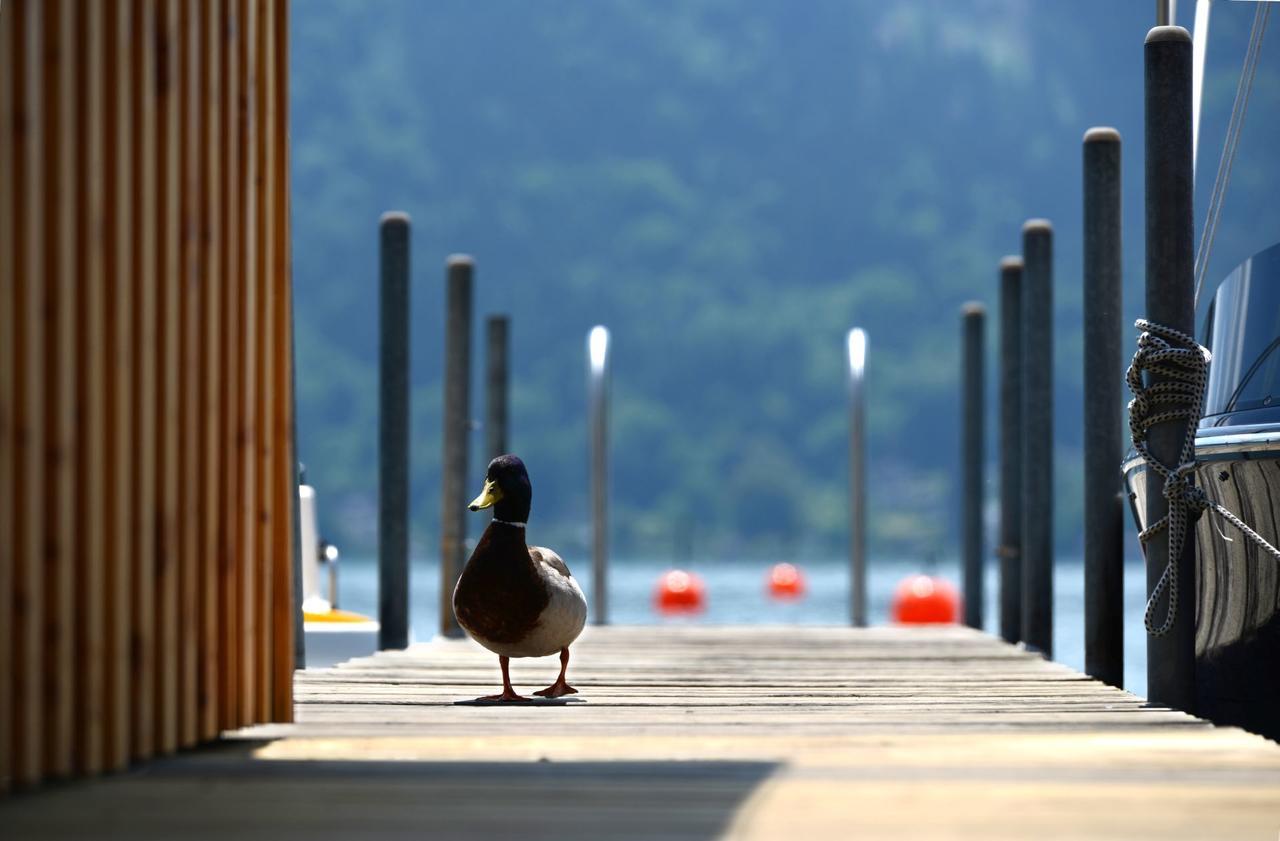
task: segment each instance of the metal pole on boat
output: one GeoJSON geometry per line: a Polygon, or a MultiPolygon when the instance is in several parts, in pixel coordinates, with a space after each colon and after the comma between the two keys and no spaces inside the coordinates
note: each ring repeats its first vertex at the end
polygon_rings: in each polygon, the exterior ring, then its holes
{"type": "Polygon", "coordinates": [[[1023,225],[1023,374],[1022,419],[1023,426],[1022,471],[1023,516],[1022,521],[1022,640],[1027,647],[1052,658],[1053,604],[1053,471],[1054,447],[1053,424],[1053,365],[1052,224],[1045,219],[1031,219],[1023,225]]]}
{"type": "Polygon", "coordinates": [[[1176,18],[1177,0],[1156,0],[1156,26],[1170,26],[1176,24],[1176,18]]]}
{"type": "Polygon", "coordinates": [[[592,586],[593,624],[606,625],[608,616],[607,589],[608,532],[607,527],[607,498],[608,494],[607,451],[608,396],[610,373],[610,333],[604,326],[594,326],[589,333],[587,341],[590,484],[592,523],[592,586]]]}
{"type": "Polygon", "coordinates": [[[850,496],[850,613],[852,626],[857,627],[867,626],[866,609],[866,532],[865,409],[865,367],[868,342],[866,332],[860,328],[854,328],[847,334],[847,348],[849,379],[850,442],[849,448],[850,496]]]}
{"type": "Polygon", "coordinates": [[[402,649],[408,646],[409,557],[408,549],[409,445],[409,298],[410,218],[404,212],[387,212],[380,219],[379,425],[378,455],[379,475],[378,519],[379,587],[378,593],[379,649],[402,649]]]}
{"type": "Polygon", "coordinates": [[[455,254],[448,258],[446,264],[446,313],[442,472],[440,569],[441,577],[439,614],[441,633],[446,636],[460,636],[462,632],[453,613],[452,595],[465,560],[466,510],[466,485],[470,423],[470,354],[471,342],[473,257],[455,254]]]}
{"type": "Polygon", "coordinates": [[[1000,263],[1001,292],[1000,313],[1000,452],[999,459],[1000,481],[1000,542],[997,552],[1000,568],[1000,634],[1005,641],[1016,644],[1022,637],[1022,554],[1021,523],[1023,502],[1021,489],[1022,453],[1022,321],[1021,302],[1023,263],[1021,257],[1007,256],[1000,263]]]}
{"type": "MultiPolygon", "coordinates": [[[[1189,34],[1181,27],[1167,26],[1150,29],[1145,41],[1146,315],[1155,323],[1194,335],[1194,276],[1191,93],[1192,44],[1189,34]]],[[[1151,701],[1194,713],[1195,687],[1195,538],[1192,530],[1176,563],[1180,590],[1172,629],[1161,637],[1147,635],[1148,696],[1151,701]]],[[[1178,464],[1188,420],[1178,419],[1152,426],[1147,435],[1151,455],[1165,464],[1178,464]]],[[[1168,530],[1155,533],[1146,545],[1147,593],[1153,591],[1168,561],[1168,530]]],[[[1147,470],[1147,523],[1155,522],[1167,514],[1161,475],[1147,470]]],[[[1165,379],[1154,373],[1152,385],[1165,379]]]]}
{"type": "Polygon", "coordinates": [[[486,458],[490,460],[508,452],[508,394],[509,372],[508,352],[509,318],[503,314],[488,317],[486,324],[486,391],[485,446],[486,458]]]}
{"type": "Polygon", "coordinates": [[[984,373],[985,307],[979,302],[969,302],[962,307],[962,422],[961,426],[963,587],[964,623],[970,627],[982,629],[984,620],[983,542],[984,462],[984,373]]]}
{"type": "Polygon", "coordinates": [[[1123,458],[1121,383],[1123,368],[1121,349],[1122,269],[1121,220],[1121,137],[1113,127],[1090,128],[1083,137],[1084,277],[1084,461],[1085,665],[1087,674],[1118,687],[1123,685],[1123,521],[1124,495],[1120,465],[1123,458]]]}

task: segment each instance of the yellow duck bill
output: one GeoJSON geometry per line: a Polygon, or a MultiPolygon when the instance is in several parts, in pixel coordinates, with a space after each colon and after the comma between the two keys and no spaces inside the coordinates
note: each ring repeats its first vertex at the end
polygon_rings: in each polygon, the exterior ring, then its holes
{"type": "Polygon", "coordinates": [[[493,480],[487,480],[480,495],[475,498],[468,506],[470,511],[477,511],[491,507],[502,499],[502,492],[493,480]]]}

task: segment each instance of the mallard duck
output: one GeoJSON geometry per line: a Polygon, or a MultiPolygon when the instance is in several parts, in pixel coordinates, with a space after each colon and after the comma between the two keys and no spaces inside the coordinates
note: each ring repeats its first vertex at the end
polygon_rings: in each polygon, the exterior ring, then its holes
{"type": "Polygon", "coordinates": [[[570,646],[583,630],[587,614],[586,597],[563,560],[551,549],[526,545],[526,526],[531,506],[531,484],[524,463],[515,455],[503,455],[490,461],[482,493],[468,505],[471,512],[493,507],[493,518],[464,568],[453,594],[453,608],[458,622],[478,643],[498,655],[503,679],[503,693],[478,699],[484,701],[527,701],[513,690],[509,675],[509,657],[543,657],[559,652],[561,668],[556,681],[535,695],[553,698],[578,692],[566,680],[570,646]]]}

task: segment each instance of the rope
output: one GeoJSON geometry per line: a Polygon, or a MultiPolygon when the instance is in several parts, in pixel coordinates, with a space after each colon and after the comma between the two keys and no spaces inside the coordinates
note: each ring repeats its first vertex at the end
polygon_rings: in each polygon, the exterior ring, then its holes
{"type": "Polygon", "coordinates": [[[1195,457],[1194,446],[1211,357],[1209,351],[1183,332],[1141,319],[1134,324],[1141,332],[1137,349],[1125,378],[1133,397],[1129,404],[1129,424],[1134,447],[1149,468],[1164,477],[1163,495],[1167,503],[1167,514],[1138,534],[1145,554],[1147,542],[1159,531],[1168,529],[1168,554],[1166,566],[1146,605],[1144,624],[1149,634],[1158,637],[1168,633],[1175,621],[1178,596],[1177,566],[1187,535],[1187,526],[1207,510],[1221,517],[1264,551],[1280,562],[1280,552],[1225,507],[1209,499],[1201,488],[1194,485],[1195,457]],[[1186,419],[1186,430],[1176,465],[1168,465],[1155,458],[1148,449],[1147,434],[1157,424],[1186,419]],[[1157,627],[1154,614],[1161,597],[1167,590],[1167,609],[1164,619],[1157,627]],[[1142,372],[1164,375],[1164,380],[1147,386],[1142,372]]]}
{"type": "Polygon", "coordinates": [[[1212,190],[1204,227],[1196,254],[1194,275],[1195,279],[1194,302],[1198,304],[1219,222],[1227,188],[1237,151],[1250,96],[1256,75],[1261,43],[1270,13],[1270,3],[1259,3],[1256,10],[1245,58],[1238,84],[1215,180],[1212,190]]]}

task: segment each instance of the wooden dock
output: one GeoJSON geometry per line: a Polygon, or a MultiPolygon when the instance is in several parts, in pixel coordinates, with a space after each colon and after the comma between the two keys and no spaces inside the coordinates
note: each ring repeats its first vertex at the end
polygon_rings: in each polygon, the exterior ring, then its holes
{"type": "MultiPolygon", "coordinates": [[[[297,723],[238,730],[225,745],[191,752],[99,781],[56,786],[0,804],[0,823],[9,839],[76,838],[100,834],[136,838],[451,838],[587,839],[1044,838],[1275,839],[1280,831],[1280,746],[1237,729],[1217,728],[1182,713],[1149,707],[1140,699],[965,628],[591,627],[576,647],[569,678],[583,693],[567,701],[496,707],[455,703],[497,690],[497,660],[469,641],[438,641],[297,675],[297,723]]],[[[554,679],[555,659],[513,663],[513,681],[524,694],[554,679]]]]}

